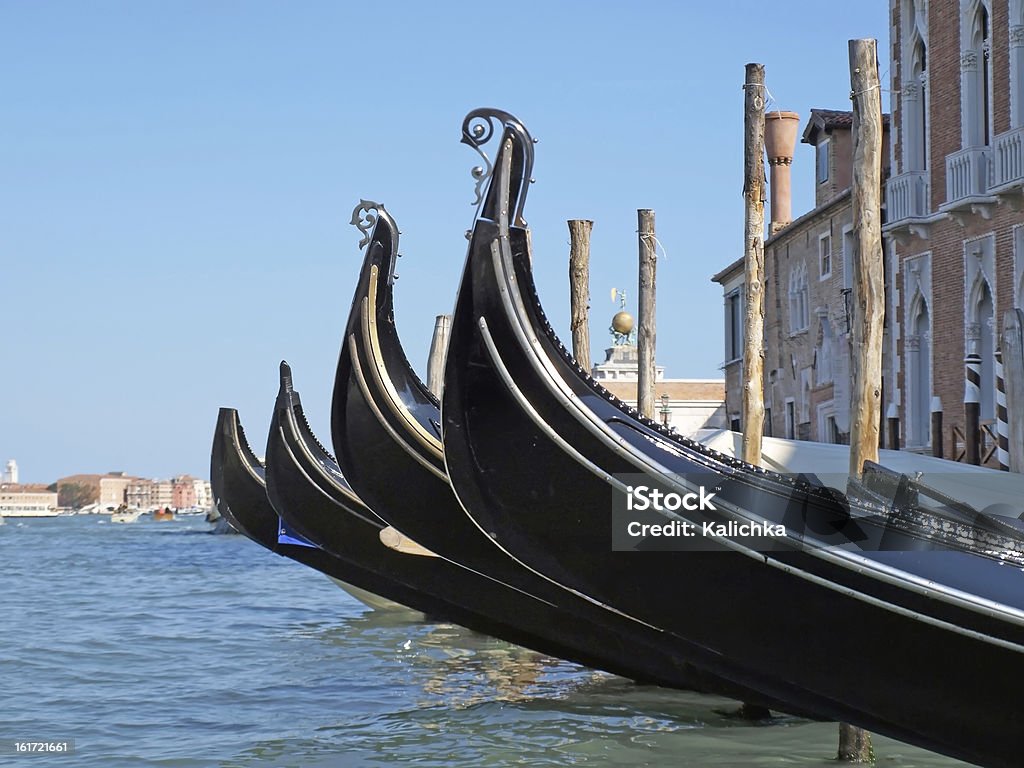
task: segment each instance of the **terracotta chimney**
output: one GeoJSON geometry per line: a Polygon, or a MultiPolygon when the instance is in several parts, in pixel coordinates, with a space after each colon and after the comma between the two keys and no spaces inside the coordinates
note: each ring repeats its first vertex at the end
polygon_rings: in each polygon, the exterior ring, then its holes
{"type": "Polygon", "coordinates": [[[773,235],[792,222],[791,183],[790,166],[792,162],[800,119],[798,113],[787,111],[774,111],[765,114],[765,145],[770,167],[770,215],[769,236],[773,235]]]}

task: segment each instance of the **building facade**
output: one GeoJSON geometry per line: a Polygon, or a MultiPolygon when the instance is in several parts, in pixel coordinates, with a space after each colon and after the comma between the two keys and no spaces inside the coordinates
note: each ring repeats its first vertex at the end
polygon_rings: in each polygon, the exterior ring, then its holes
{"type": "Polygon", "coordinates": [[[197,506],[195,487],[195,479],[189,475],[176,476],[172,481],[172,501],[171,505],[176,509],[187,509],[197,506]]]}
{"type": "MultiPolygon", "coordinates": [[[[726,427],[724,392],[725,381],[721,380],[689,379],[664,379],[664,367],[656,365],[655,388],[655,419],[682,434],[691,434],[702,429],[721,429],[726,427]]],[[[631,343],[619,343],[607,349],[605,361],[592,367],[592,376],[612,394],[636,408],[639,365],[636,346],[631,343]]]]}
{"type": "Polygon", "coordinates": [[[889,261],[891,335],[888,377],[896,383],[889,397],[900,416],[902,444],[924,451],[941,439],[946,457],[958,456],[964,420],[965,356],[973,352],[981,357],[981,412],[984,445],[993,443],[996,393],[995,354],[1006,309],[1024,306],[1024,94],[1024,0],[890,0],[891,40],[890,63],[894,128],[891,157],[893,173],[887,183],[886,235],[889,261]],[[943,410],[943,435],[931,434],[932,407],[943,410]]]}
{"type": "Polygon", "coordinates": [[[35,517],[52,516],[58,514],[58,492],[48,490],[46,485],[9,483],[0,483],[0,517],[35,517]]]}
{"type": "Polygon", "coordinates": [[[213,506],[213,497],[211,484],[209,480],[194,479],[195,506],[204,509],[211,509],[213,506]]]}
{"type": "Polygon", "coordinates": [[[102,474],[79,474],[61,478],[56,482],[57,492],[63,496],[73,495],[74,501],[66,503],[67,499],[62,499],[61,504],[79,508],[94,504],[101,509],[114,509],[126,503],[127,491],[134,479],[121,472],[102,474]]]}
{"type": "MultiPolygon", "coordinates": [[[[800,117],[792,112],[767,114],[765,138],[770,170],[771,213],[764,248],[764,433],[774,436],[834,443],[849,442],[851,390],[850,349],[853,230],[852,196],[852,112],[813,109],[802,134],[802,141],[815,147],[815,208],[792,220],[790,193],[790,175],[800,117]]],[[[711,278],[722,286],[724,296],[726,407],[730,429],[742,432],[743,338],[745,283],[743,259],[739,259],[711,278]]],[[[882,136],[888,156],[888,130],[882,136]]]]}

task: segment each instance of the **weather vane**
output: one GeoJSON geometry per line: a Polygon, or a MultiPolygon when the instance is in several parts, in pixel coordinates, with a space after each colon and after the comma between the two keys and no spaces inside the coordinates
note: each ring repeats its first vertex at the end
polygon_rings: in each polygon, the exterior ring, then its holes
{"type": "Polygon", "coordinates": [[[625,291],[612,287],[611,294],[612,303],[619,301],[620,309],[613,317],[609,330],[611,334],[613,346],[634,346],[636,342],[635,324],[633,316],[625,310],[627,295],[625,291]]]}

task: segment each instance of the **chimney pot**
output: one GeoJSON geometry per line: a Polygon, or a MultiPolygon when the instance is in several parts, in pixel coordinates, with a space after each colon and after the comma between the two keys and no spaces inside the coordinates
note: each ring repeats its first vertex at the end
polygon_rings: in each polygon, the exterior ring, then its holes
{"type": "Polygon", "coordinates": [[[797,113],[789,111],[774,111],[765,114],[765,146],[770,168],[770,206],[771,210],[769,234],[772,235],[792,222],[791,182],[790,168],[793,158],[800,118],[797,113]]]}

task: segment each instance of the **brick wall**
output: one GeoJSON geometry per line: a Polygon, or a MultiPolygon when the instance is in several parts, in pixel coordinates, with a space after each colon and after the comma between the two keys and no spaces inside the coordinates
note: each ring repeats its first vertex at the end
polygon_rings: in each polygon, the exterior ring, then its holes
{"type": "MultiPolygon", "coordinates": [[[[906,236],[893,245],[901,267],[894,283],[901,301],[892,307],[895,321],[902,323],[910,287],[902,264],[908,259],[930,251],[932,294],[929,307],[932,321],[931,337],[932,389],[943,401],[945,426],[943,438],[947,457],[951,451],[950,426],[963,426],[965,331],[965,241],[992,234],[995,240],[995,320],[998,334],[1003,313],[1013,306],[1013,227],[1024,222],[1024,214],[993,198],[991,204],[980,206],[978,212],[964,214],[960,223],[949,217],[931,223],[927,239],[906,236]]],[[[931,0],[928,11],[929,165],[931,185],[931,211],[938,212],[946,203],[946,156],[961,150],[961,30],[959,0],[931,0]]],[[[993,0],[991,7],[990,53],[992,93],[992,124],[996,134],[1010,130],[1010,116],[1008,0],[993,0]]],[[[895,0],[891,5],[894,38],[890,68],[894,73],[892,107],[895,127],[900,126],[901,40],[904,0],[895,0]]],[[[906,365],[906,352],[901,337],[896,346],[901,362],[896,380],[901,396],[901,424],[906,427],[906,365]]],[[[902,169],[902,130],[897,130],[893,148],[895,167],[902,169]]]]}

